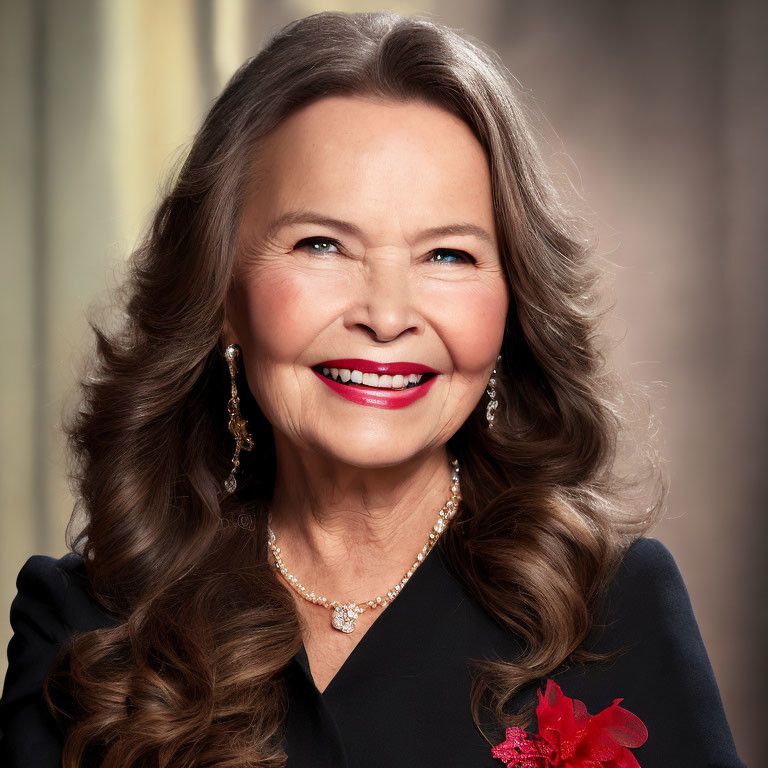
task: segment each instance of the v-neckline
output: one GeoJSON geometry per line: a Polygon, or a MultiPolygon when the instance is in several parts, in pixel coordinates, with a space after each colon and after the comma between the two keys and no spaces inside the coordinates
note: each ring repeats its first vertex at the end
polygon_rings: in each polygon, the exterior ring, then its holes
{"type": "MultiPolygon", "coordinates": [[[[456,727],[449,739],[459,739],[462,754],[484,755],[487,746],[471,717],[472,659],[517,659],[524,649],[511,631],[483,608],[449,563],[449,559],[438,543],[399,594],[362,636],[321,694],[312,677],[304,643],[292,658],[286,676],[289,705],[285,741],[295,765],[307,765],[307,756],[313,755],[312,764],[323,768],[368,765],[371,743],[359,734],[370,733],[375,724],[394,719],[398,721],[402,753],[423,752],[423,735],[433,727],[437,732],[444,722],[456,727]]],[[[496,723],[484,713],[480,715],[485,726],[496,727],[496,723]]],[[[450,754],[444,750],[442,764],[451,764],[450,754]]],[[[397,760],[386,764],[404,764],[397,760]]]]}
{"type": "Polygon", "coordinates": [[[385,645],[382,641],[387,632],[388,625],[395,621],[400,613],[407,610],[410,603],[417,598],[424,582],[431,580],[427,577],[435,570],[445,566],[439,560],[441,556],[438,543],[427,554],[423,561],[402,588],[397,596],[368,628],[347,656],[342,664],[322,691],[318,688],[312,674],[304,641],[293,658],[302,668],[308,680],[322,699],[327,701],[348,675],[350,669],[371,645],[385,645]]]}

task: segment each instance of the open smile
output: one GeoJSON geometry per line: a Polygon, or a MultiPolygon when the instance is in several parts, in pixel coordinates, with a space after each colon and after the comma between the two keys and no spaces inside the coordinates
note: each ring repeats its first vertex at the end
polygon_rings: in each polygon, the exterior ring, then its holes
{"type": "Polygon", "coordinates": [[[332,390],[346,399],[358,404],[384,408],[400,408],[409,405],[427,394],[439,372],[423,364],[402,362],[394,363],[381,363],[360,359],[327,360],[312,367],[313,372],[332,390]]]}

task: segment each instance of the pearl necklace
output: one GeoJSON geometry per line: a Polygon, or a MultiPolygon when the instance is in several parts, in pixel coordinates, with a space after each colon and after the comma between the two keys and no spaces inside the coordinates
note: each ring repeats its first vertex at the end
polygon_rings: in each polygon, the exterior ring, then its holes
{"type": "Polygon", "coordinates": [[[384,595],[379,595],[371,600],[360,602],[349,601],[345,602],[329,601],[326,597],[308,591],[293,574],[289,572],[283,561],[280,548],[277,544],[275,535],[270,526],[271,520],[271,512],[268,516],[268,545],[273,555],[276,568],[294,590],[303,598],[312,603],[331,609],[331,627],[345,633],[354,632],[357,618],[368,608],[383,608],[393,601],[434,546],[456,512],[461,499],[459,481],[459,468],[457,459],[451,461],[454,468],[451,481],[451,497],[439,512],[438,518],[429,535],[429,539],[418,554],[415,561],[397,584],[384,595]]]}

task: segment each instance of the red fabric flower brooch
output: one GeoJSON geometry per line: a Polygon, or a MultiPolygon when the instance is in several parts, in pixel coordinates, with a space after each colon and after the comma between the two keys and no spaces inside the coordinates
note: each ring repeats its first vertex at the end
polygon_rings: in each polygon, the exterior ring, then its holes
{"type": "Polygon", "coordinates": [[[500,759],[510,768],[641,768],[629,748],[639,747],[646,741],[648,734],[646,727],[638,717],[618,705],[623,699],[615,699],[612,705],[591,717],[583,702],[566,697],[554,681],[548,679],[544,696],[538,691],[539,702],[536,710],[539,734],[530,734],[521,727],[507,727],[505,741],[492,748],[492,756],[500,759]]]}

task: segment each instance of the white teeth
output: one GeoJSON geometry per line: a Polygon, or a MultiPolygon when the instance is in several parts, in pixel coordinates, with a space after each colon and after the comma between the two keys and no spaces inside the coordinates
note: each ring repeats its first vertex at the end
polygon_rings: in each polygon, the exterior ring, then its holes
{"type": "Polygon", "coordinates": [[[322,367],[322,371],[325,376],[336,380],[340,380],[344,383],[362,384],[368,386],[391,389],[404,389],[410,384],[418,384],[424,375],[414,373],[406,375],[393,375],[369,373],[353,369],[343,369],[322,367]]]}

